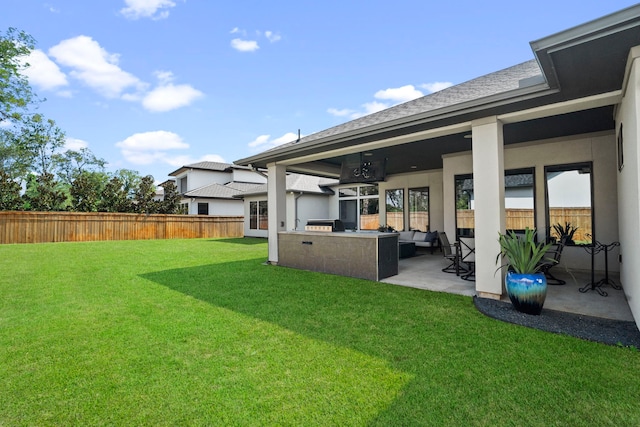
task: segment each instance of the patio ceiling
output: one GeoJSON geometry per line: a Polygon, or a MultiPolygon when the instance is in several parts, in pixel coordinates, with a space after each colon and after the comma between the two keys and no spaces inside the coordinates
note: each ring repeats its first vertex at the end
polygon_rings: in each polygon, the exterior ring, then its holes
{"type": "MultiPolygon", "coordinates": [[[[442,155],[471,150],[470,130],[462,132],[396,145],[379,148],[359,150],[355,147],[356,151],[311,162],[304,162],[288,166],[289,170],[304,173],[310,173],[335,178],[339,177],[343,161],[356,162],[362,158],[370,161],[386,159],[386,171],[388,175],[437,169],[441,169],[443,164],[442,155]]],[[[506,145],[531,141],[610,130],[614,130],[613,106],[606,106],[571,113],[506,124],[504,128],[504,141],[506,145]]]]}

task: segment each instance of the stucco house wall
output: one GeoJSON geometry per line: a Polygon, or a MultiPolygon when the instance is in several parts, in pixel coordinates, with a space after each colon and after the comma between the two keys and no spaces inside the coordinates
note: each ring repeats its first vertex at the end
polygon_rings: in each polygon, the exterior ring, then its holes
{"type": "Polygon", "coordinates": [[[256,172],[249,170],[238,169],[234,169],[228,180],[222,183],[230,181],[243,182],[247,182],[259,184],[264,184],[268,181],[266,177],[256,172]]]}
{"type": "MultiPolygon", "coordinates": [[[[311,194],[307,193],[287,192],[286,199],[287,218],[285,226],[286,230],[303,230],[306,224],[309,219],[321,219],[330,218],[328,197],[324,195],[311,194]]],[[[250,209],[250,201],[267,201],[267,194],[262,195],[250,196],[244,196],[243,210],[241,214],[245,216],[244,227],[244,234],[248,237],[268,237],[268,230],[258,230],[249,228],[250,209]]]]}
{"type": "Polygon", "coordinates": [[[194,215],[198,215],[198,203],[207,203],[209,207],[209,211],[208,215],[225,216],[242,216],[244,212],[242,200],[211,199],[201,198],[196,198],[192,199],[183,199],[183,203],[187,203],[189,206],[188,214],[194,215]]]}
{"type": "MultiPolygon", "coordinates": [[[[540,238],[545,238],[547,226],[545,215],[545,166],[559,165],[589,161],[593,162],[594,204],[593,208],[595,219],[594,227],[596,239],[604,243],[619,241],[618,228],[617,187],[615,141],[615,135],[610,132],[600,133],[519,144],[505,147],[504,156],[505,170],[535,167],[535,178],[536,222],[540,238]]],[[[461,153],[444,157],[445,202],[444,206],[446,222],[445,227],[448,235],[455,236],[455,200],[454,179],[455,175],[472,173],[473,166],[471,153],[461,153]]],[[[591,270],[591,257],[581,246],[564,248],[561,265],[571,268],[585,270],[591,270]]],[[[609,252],[609,271],[619,271],[618,251],[609,252]]],[[[595,270],[604,270],[604,256],[595,256],[595,270]]]]}
{"type": "Polygon", "coordinates": [[[619,214],[619,234],[626,237],[621,240],[620,252],[622,256],[622,262],[620,266],[620,279],[631,310],[638,324],[640,324],[640,271],[640,214],[640,147],[640,127],[637,122],[640,115],[640,71],[637,60],[640,56],[640,47],[635,47],[631,51],[627,68],[626,85],[623,89],[623,97],[620,105],[616,112],[617,138],[622,138],[621,143],[624,161],[621,170],[617,173],[619,214]]]}

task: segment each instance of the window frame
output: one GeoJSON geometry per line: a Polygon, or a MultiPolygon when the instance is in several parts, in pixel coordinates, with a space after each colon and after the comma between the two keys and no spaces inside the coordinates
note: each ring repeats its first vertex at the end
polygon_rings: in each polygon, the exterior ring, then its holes
{"type": "MultiPolygon", "coordinates": [[[[412,192],[426,192],[427,206],[426,224],[425,229],[420,231],[430,231],[430,209],[431,205],[430,200],[430,190],[429,186],[424,186],[422,187],[416,187],[408,188],[408,230],[417,230],[420,228],[417,228],[412,224],[411,219],[413,211],[411,210],[412,206],[412,192]]],[[[417,212],[423,212],[421,211],[414,211],[417,212]]]]}
{"type": "Polygon", "coordinates": [[[355,201],[356,205],[356,228],[353,229],[349,228],[349,230],[374,230],[378,228],[378,225],[374,228],[362,228],[362,219],[361,221],[363,205],[361,201],[365,200],[374,199],[378,202],[378,209],[377,214],[380,215],[380,189],[378,184],[359,184],[355,185],[351,184],[352,185],[344,185],[338,188],[338,201],[339,217],[343,220],[342,211],[342,202],[355,201]],[[375,188],[375,194],[363,194],[363,188],[375,188]],[[345,189],[355,190],[354,194],[342,194],[345,189]]]}
{"type": "Polygon", "coordinates": [[[396,231],[401,231],[405,230],[405,206],[406,202],[405,197],[405,188],[395,188],[393,189],[386,189],[384,194],[385,196],[385,226],[392,226],[396,231]],[[398,226],[393,226],[395,224],[390,224],[388,216],[389,212],[388,207],[389,206],[388,201],[389,193],[393,192],[399,192],[401,200],[401,205],[399,208],[401,213],[400,218],[402,229],[398,226]]]}
{"type": "MultiPolygon", "coordinates": [[[[531,173],[533,183],[532,187],[533,213],[533,218],[534,222],[533,227],[537,231],[538,219],[537,221],[538,202],[536,199],[536,167],[529,167],[527,168],[522,168],[505,170],[505,180],[507,176],[527,174],[531,173]]],[[[506,224],[506,207],[505,205],[505,226],[506,224]]],[[[505,196],[506,194],[506,184],[505,182],[505,196]]],[[[509,231],[508,227],[506,231],[509,231]]]]}
{"type": "Polygon", "coordinates": [[[197,205],[197,209],[198,215],[209,215],[209,203],[207,202],[198,202],[197,205]],[[201,213],[201,209],[203,206],[206,207],[206,213],[201,213]]]}
{"type": "Polygon", "coordinates": [[[547,240],[549,240],[551,236],[551,230],[553,226],[550,221],[549,189],[547,176],[549,172],[561,172],[576,171],[581,169],[588,168],[590,176],[589,182],[590,186],[591,233],[591,242],[586,244],[575,244],[575,246],[590,247],[594,246],[596,239],[596,228],[595,205],[594,178],[594,170],[592,161],[569,163],[553,165],[545,165],[544,170],[545,200],[545,212],[546,232],[547,240]]]}
{"type": "MultiPolygon", "coordinates": [[[[458,174],[454,175],[454,201],[453,199],[454,206],[455,238],[457,241],[459,237],[473,237],[475,234],[475,211],[474,214],[474,226],[471,230],[471,234],[460,234],[458,226],[458,212],[457,203],[458,199],[457,182],[458,180],[462,180],[471,179],[473,182],[473,173],[469,174],[458,174]]],[[[475,182],[472,183],[475,185],[475,182]]],[[[471,201],[468,202],[471,203],[471,201]]]]}

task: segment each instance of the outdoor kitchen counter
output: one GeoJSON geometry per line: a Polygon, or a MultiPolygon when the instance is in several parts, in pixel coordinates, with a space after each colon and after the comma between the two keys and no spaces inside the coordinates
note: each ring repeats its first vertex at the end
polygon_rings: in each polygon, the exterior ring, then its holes
{"type": "Polygon", "coordinates": [[[398,233],[362,232],[328,232],[306,231],[288,231],[278,233],[278,265],[306,270],[366,279],[377,281],[398,274],[398,233]]]}

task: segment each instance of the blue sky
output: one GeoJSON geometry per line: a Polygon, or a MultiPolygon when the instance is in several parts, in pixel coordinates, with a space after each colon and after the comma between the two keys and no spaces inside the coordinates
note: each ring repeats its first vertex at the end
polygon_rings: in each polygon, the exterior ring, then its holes
{"type": "Polygon", "coordinates": [[[38,109],[66,132],[69,148],[87,147],[108,162],[108,171],[125,168],[152,175],[159,183],[180,166],[203,160],[230,162],[296,139],[298,130],[307,135],[384,108],[532,59],[529,42],[634,5],[631,1],[467,1],[430,2],[425,0],[295,2],[291,1],[131,0],[3,0],[0,9],[0,32],[13,26],[35,37],[38,49],[29,59],[28,77],[36,93],[46,100],[38,109]]]}

